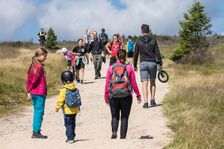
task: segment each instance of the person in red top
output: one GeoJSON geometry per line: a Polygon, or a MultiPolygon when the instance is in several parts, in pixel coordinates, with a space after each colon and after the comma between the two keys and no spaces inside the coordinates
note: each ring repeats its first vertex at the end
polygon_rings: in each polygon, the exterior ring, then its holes
{"type": "Polygon", "coordinates": [[[32,62],[29,68],[27,77],[26,86],[27,91],[28,95],[27,99],[31,99],[32,97],[32,103],[34,108],[33,127],[33,131],[32,138],[40,138],[45,139],[48,137],[40,133],[43,119],[45,105],[45,101],[47,93],[47,88],[46,77],[44,69],[44,64],[42,63],[46,60],[47,56],[48,53],[46,49],[42,48],[36,51],[35,54],[32,59],[32,62]]]}
{"type": "Polygon", "coordinates": [[[125,65],[125,70],[127,73],[127,77],[132,88],[136,94],[137,102],[140,103],[141,103],[141,97],[136,81],[135,74],[134,70],[132,66],[128,64],[125,64],[126,58],[126,51],[122,49],[120,49],[117,53],[118,60],[114,64],[109,67],[107,71],[105,88],[104,99],[106,103],[110,105],[111,112],[112,118],[111,122],[112,126],[112,134],[111,139],[116,139],[117,137],[117,133],[119,121],[120,114],[121,112],[121,124],[120,135],[120,139],[125,139],[126,137],[127,132],[128,128],[128,120],[131,109],[132,101],[132,91],[131,89],[129,95],[123,97],[114,97],[110,91],[109,86],[111,86],[112,75],[114,70],[115,65],[119,64],[120,65],[125,65]]]}
{"type": "Polygon", "coordinates": [[[107,42],[106,48],[109,53],[110,53],[111,57],[110,56],[110,61],[109,65],[111,66],[112,64],[116,62],[117,58],[116,57],[118,50],[123,48],[123,46],[120,40],[119,41],[119,37],[116,33],[115,35],[114,33],[113,38],[108,44],[107,42]]]}

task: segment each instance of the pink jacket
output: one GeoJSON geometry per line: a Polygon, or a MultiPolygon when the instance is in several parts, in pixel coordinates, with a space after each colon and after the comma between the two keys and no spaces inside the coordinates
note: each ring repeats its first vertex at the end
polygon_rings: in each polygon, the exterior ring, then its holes
{"type": "MultiPolygon", "coordinates": [[[[127,70],[128,75],[131,83],[131,85],[135,93],[137,98],[141,96],[136,82],[135,73],[131,65],[127,64],[126,68],[127,70]]],[[[112,65],[108,68],[106,78],[105,91],[104,98],[106,102],[108,101],[109,97],[109,92],[108,88],[110,80],[111,74],[112,76],[112,71],[113,65],[112,65]]],[[[117,63],[121,63],[118,59],[117,62],[117,63]]]]}
{"type": "Polygon", "coordinates": [[[44,69],[44,65],[42,64],[36,64],[35,67],[36,65],[36,69],[35,71],[34,67],[31,67],[28,73],[26,84],[26,88],[28,93],[39,95],[43,95],[46,96],[47,94],[47,87],[45,74],[44,69]]]}

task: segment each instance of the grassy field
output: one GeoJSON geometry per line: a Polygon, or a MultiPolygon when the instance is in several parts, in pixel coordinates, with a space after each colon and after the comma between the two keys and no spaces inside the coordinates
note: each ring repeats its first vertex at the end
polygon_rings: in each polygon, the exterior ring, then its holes
{"type": "MultiPolygon", "coordinates": [[[[224,45],[219,45],[214,47],[210,48],[214,59],[213,63],[209,63],[201,65],[181,65],[168,61],[166,62],[167,68],[171,78],[169,82],[171,89],[165,99],[164,104],[164,114],[168,117],[169,121],[169,126],[174,132],[174,140],[165,148],[184,149],[193,149],[191,148],[200,149],[219,149],[224,148],[224,74],[224,60],[224,45]]],[[[160,47],[165,55],[169,55],[169,49],[173,49],[172,45],[170,48],[166,46],[160,47]]]]}
{"type": "MultiPolygon", "coordinates": [[[[31,103],[26,101],[26,91],[25,86],[26,82],[27,70],[31,63],[31,58],[34,54],[34,50],[38,47],[34,45],[29,49],[20,48],[7,45],[1,45],[0,48],[0,79],[0,116],[9,113],[14,110],[24,105],[30,104],[31,103]]],[[[48,96],[57,94],[60,87],[60,73],[64,70],[66,65],[64,57],[49,51],[48,57],[45,64],[45,69],[47,74],[48,96]]]]}

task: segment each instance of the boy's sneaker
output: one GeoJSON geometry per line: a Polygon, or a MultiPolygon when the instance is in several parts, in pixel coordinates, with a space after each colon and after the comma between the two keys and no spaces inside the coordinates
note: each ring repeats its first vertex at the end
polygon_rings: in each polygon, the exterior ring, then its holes
{"type": "Polygon", "coordinates": [[[150,102],[151,107],[152,106],[156,106],[156,104],[155,99],[151,99],[150,102]]]}
{"type": "Polygon", "coordinates": [[[35,133],[37,132],[33,132],[31,139],[32,138],[37,138],[42,139],[46,139],[49,138],[45,135],[43,135],[39,132],[35,133]]]}
{"type": "Polygon", "coordinates": [[[66,143],[71,144],[72,144],[76,141],[72,140],[66,140],[66,143]]]}
{"type": "Polygon", "coordinates": [[[116,139],[117,137],[117,133],[115,132],[113,132],[111,138],[112,139],[116,139]]]}
{"type": "Polygon", "coordinates": [[[144,103],[143,108],[148,108],[148,103],[144,103]]]}

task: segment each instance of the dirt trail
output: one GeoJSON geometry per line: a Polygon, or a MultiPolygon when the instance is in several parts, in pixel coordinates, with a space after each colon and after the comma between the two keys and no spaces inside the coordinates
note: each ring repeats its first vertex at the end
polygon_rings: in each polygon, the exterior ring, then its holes
{"type": "MultiPolygon", "coordinates": [[[[135,97],[134,99],[130,116],[128,133],[126,141],[118,139],[114,140],[110,140],[111,134],[111,127],[110,122],[111,118],[109,106],[104,103],[103,94],[105,79],[93,80],[93,65],[92,63],[86,67],[85,75],[85,84],[83,85],[78,84],[78,88],[80,89],[83,104],[81,108],[81,113],[77,115],[76,139],[77,141],[73,144],[66,144],[65,129],[63,121],[63,116],[61,111],[58,113],[55,112],[55,105],[57,98],[57,96],[49,98],[46,102],[45,112],[42,130],[42,133],[48,135],[48,139],[45,140],[31,139],[32,127],[32,119],[33,111],[32,106],[26,108],[22,111],[0,119],[0,149],[42,149],[49,148],[60,149],[65,148],[94,149],[148,149],[158,149],[162,148],[172,140],[169,136],[170,131],[166,126],[166,120],[162,114],[162,107],[158,106],[153,108],[145,109],[142,108],[142,104],[138,105],[135,97]],[[148,135],[153,136],[153,139],[139,139],[139,137],[148,135]]],[[[157,82],[157,91],[156,98],[157,104],[162,104],[163,97],[168,91],[168,85],[157,82]]],[[[105,76],[107,65],[103,65],[102,76],[105,76]]],[[[139,71],[137,77],[139,85],[139,89],[141,90],[141,85],[139,81],[139,71]]]]}

